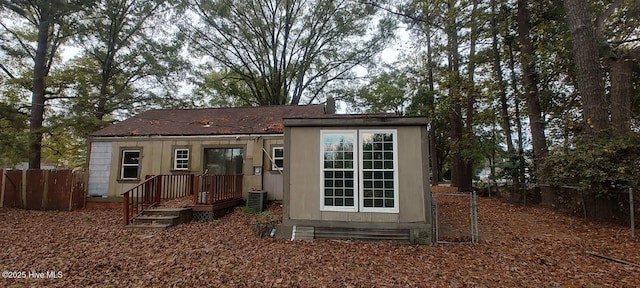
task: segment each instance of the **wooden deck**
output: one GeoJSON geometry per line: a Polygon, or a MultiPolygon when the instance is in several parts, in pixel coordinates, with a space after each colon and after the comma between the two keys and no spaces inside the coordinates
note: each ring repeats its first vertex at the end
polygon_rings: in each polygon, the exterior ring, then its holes
{"type": "Polygon", "coordinates": [[[192,210],[195,211],[201,211],[205,212],[212,211],[218,211],[237,206],[241,205],[245,202],[244,201],[241,197],[240,199],[233,199],[220,202],[213,204],[197,204],[191,205],[192,210]]]}
{"type": "Polygon", "coordinates": [[[243,175],[199,175],[183,174],[181,175],[148,175],[146,180],[123,194],[123,210],[125,225],[129,225],[146,210],[152,209],[156,207],[175,208],[189,208],[193,212],[213,212],[221,211],[245,203],[242,197],[243,175]]]}

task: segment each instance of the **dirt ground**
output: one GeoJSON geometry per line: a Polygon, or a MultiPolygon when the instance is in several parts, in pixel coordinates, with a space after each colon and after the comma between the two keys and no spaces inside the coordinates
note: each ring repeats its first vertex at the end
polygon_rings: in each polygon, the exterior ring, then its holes
{"type": "MultiPolygon", "coordinates": [[[[127,230],[123,228],[120,211],[93,210],[72,212],[34,211],[0,209],[0,268],[3,272],[0,287],[126,287],[152,286],[157,287],[235,287],[239,286],[256,287],[640,287],[640,237],[631,240],[628,227],[589,223],[545,209],[533,207],[523,208],[494,199],[478,198],[480,243],[442,244],[420,246],[387,242],[368,242],[331,240],[308,242],[256,237],[251,224],[255,216],[245,213],[240,208],[214,223],[193,222],[161,231],[127,230]],[[632,264],[623,264],[592,255],[597,254],[626,261],[632,264]]],[[[279,207],[272,207],[270,213],[279,214],[279,207]]]]}

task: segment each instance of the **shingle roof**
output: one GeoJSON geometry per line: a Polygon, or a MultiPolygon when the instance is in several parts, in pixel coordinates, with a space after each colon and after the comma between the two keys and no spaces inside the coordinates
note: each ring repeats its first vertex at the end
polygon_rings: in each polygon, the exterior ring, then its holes
{"type": "Polygon", "coordinates": [[[95,132],[90,136],[99,137],[138,136],[179,136],[251,134],[279,134],[284,132],[283,118],[300,117],[316,117],[324,114],[324,105],[288,106],[271,106],[249,107],[168,110],[150,110],[95,132]]]}

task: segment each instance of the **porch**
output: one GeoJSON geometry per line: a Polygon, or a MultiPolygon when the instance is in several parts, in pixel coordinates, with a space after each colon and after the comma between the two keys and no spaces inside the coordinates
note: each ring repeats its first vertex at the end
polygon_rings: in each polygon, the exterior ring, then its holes
{"type": "Polygon", "coordinates": [[[165,225],[159,229],[189,221],[193,218],[200,219],[207,216],[212,217],[216,212],[240,205],[244,203],[242,196],[243,186],[243,174],[216,175],[208,174],[203,175],[185,174],[177,174],[175,175],[148,175],[144,181],[131,189],[121,194],[123,198],[122,204],[124,224],[130,226],[161,223],[165,225]],[[190,215],[164,215],[150,216],[161,210],[167,211],[172,209],[181,211],[190,215]]]}

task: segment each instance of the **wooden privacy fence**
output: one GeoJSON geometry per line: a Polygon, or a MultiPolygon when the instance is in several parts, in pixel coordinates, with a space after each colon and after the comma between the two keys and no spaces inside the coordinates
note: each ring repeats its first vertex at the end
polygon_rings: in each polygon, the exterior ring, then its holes
{"type": "Polygon", "coordinates": [[[32,210],[75,210],[84,208],[85,204],[86,190],[86,171],[58,170],[1,170],[2,174],[0,178],[0,206],[32,210]]]}

